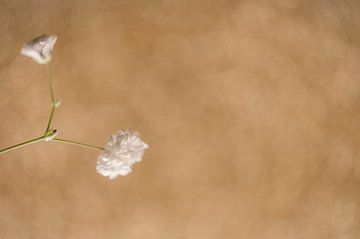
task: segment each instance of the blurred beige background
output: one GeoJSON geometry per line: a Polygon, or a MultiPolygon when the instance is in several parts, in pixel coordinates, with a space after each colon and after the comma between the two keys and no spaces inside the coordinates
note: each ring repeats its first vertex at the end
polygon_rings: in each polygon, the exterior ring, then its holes
{"type": "Polygon", "coordinates": [[[305,239],[334,238],[351,239],[360,238],[360,148],[360,82],[360,2],[356,0],[336,1],[275,0],[271,1],[173,0],[106,0],[102,1],[26,0],[0,0],[0,146],[4,147],[40,135],[44,130],[50,109],[45,68],[18,53],[23,43],[43,33],[58,35],[53,61],[55,95],[63,102],[55,117],[54,124],[62,137],[104,146],[107,137],[121,128],[136,130],[150,147],[142,161],[129,176],[110,181],[96,172],[95,167],[99,152],[54,142],[41,143],[0,156],[0,238],[98,238],[157,239],[162,238],[197,239],[234,238],[305,239]]]}

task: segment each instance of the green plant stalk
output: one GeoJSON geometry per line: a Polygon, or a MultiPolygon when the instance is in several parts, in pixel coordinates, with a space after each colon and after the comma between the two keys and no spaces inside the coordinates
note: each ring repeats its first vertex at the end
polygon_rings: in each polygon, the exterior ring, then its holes
{"type": "Polygon", "coordinates": [[[52,104],[54,105],[55,103],[55,98],[53,89],[52,76],[52,69],[50,61],[47,65],[46,63],[47,72],[48,76],[49,90],[52,104]]]}
{"type": "Polygon", "coordinates": [[[33,144],[44,141],[56,141],[71,144],[88,148],[90,148],[102,151],[104,150],[104,148],[97,146],[93,145],[65,139],[56,138],[50,139],[52,135],[56,134],[56,129],[55,131],[51,131],[51,127],[52,119],[53,119],[56,108],[59,106],[59,102],[57,102],[56,103],[53,89],[52,76],[52,70],[50,64],[50,63],[46,64],[46,65],[48,76],[48,80],[50,96],[52,104],[51,112],[49,118],[46,129],[43,136],[38,137],[6,148],[0,149],[0,155],[13,150],[21,148],[25,146],[33,144]]]}
{"type": "Polygon", "coordinates": [[[52,119],[54,115],[55,109],[56,109],[55,105],[52,105],[51,113],[50,114],[46,129],[44,133],[45,134],[50,130],[52,119]]]}
{"type": "Polygon", "coordinates": [[[57,107],[54,94],[52,79],[52,70],[50,62],[46,65],[48,76],[48,81],[50,96],[52,104],[52,108],[51,111],[47,125],[46,129],[44,134],[45,134],[50,130],[51,124],[55,111],[55,110],[57,107]]]}
{"type": "Polygon", "coordinates": [[[104,148],[97,146],[89,144],[87,144],[75,141],[64,139],[59,138],[55,138],[50,141],[57,141],[70,144],[84,147],[89,148],[95,149],[101,151],[105,150],[104,149],[104,148]]]}
{"type": "Polygon", "coordinates": [[[0,155],[16,149],[22,148],[22,147],[36,143],[41,142],[45,140],[46,136],[40,136],[42,137],[34,138],[29,140],[12,146],[2,149],[0,149],[0,155]]]}

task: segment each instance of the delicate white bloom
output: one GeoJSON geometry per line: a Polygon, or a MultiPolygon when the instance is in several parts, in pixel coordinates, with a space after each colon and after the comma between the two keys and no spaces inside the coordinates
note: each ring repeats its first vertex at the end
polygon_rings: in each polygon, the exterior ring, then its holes
{"type": "Polygon", "coordinates": [[[57,39],[57,35],[42,35],[24,44],[24,45],[21,50],[22,55],[30,57],[38,63],[41,64],[46,64],[51,60],[52,54],[53,49],[57,39]]]}
{"type": "Polygon", "coordinates": [[[120,175],[124,176],[128,174],[132,171],[132,165],[136,162],[141,162],[144,152],[144,150],[148,148],[148,145],[141,140],[139,136],[138,132],[132,132],[128,130],[119,130],[116,134],[112,135],[108,140],[104,150],[98,158],[97,164],[96,171],[104,176],[109,177],[109,179],[113,179],[120,175]]]}

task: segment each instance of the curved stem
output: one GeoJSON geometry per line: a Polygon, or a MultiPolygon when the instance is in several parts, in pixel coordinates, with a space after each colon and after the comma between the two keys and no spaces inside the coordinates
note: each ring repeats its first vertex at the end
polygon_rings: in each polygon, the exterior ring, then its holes
{"type": "Polygon", "coordinates": [[[55,139],[52,139],[52,141],[57,141],[70,144],[76,145],[89,148],[96,149],[102,151],[104,150],[104,148],[97,146],[89,144],[87,144],[83,143],[70,140],[57,138],[53,138],[55,139]]]}
{"type": "Polygon", "coordinates": [[[2,149],[0,149],[0,155],[10,151],[13,150],[23,147],[27,145],[28,145],[40,142],[45,140],[46,136],[40,136],[42,137],[34,138],[29,140],[12,146],[2,149]]]}

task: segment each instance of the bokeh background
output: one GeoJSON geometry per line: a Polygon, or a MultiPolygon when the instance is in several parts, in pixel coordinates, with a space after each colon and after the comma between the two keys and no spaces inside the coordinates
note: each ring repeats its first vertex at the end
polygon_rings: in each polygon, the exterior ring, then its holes
{"type": "Polygon", "coordinates": [[[58,34],[53,60],[55,96],[63,102],[55,116],[54,125],[60,132],[61,137],[104,146],[107,138],[121,128],[129,128],[139,132],[150,148],[131,174],[111,181],[96,173],[95,166],[99,152],[54,142],[45,142],[0,156],[0,238],[87,238],[122,238],[133,239],[186,238],[207,239],[217,238],[322,239],[360,239],[360,82],[360,2],[356,0],[333,1],[279,0],[227,0],[86,0],[0,0],[0,146],[5,147],[42,134],[46,125],[50,107],[45,68],[18,53],[23,43],[43,33],[58,34]]]}

